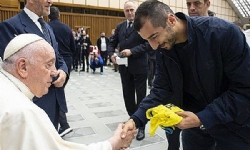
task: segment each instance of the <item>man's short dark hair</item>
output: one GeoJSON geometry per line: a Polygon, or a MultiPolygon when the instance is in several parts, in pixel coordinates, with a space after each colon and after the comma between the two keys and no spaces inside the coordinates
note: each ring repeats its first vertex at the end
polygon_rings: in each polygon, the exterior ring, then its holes
{"type": "Polygon", "coordinates": [[[60,12],[58,8],[54,6],[53,6],[51,7],[50,8],[50,12],[49,16],[48,16],[50,20],[58,19],[60,14],[60,12]]]}
{"type": "Polygon", "coordinates": [[[243,28],[243,25],[241,21],[239,20],[235,21],[233,23],[238,26],[242,28],[243,28]]]}
{"type": "Polygon", "coordinates": [[[208,10],[208,15],[211,16],[215,16],[216,14],[216,13],[210,10],[208,10]]]}
{"type": "Polygon", "coordinates": [[[248,24],[244,25],[245,28],[244,29],[246,30],[250,29],[250,25],[248,24]]]}
{"type": "Polygon", "coordinates": [[[153,27],[161,27],[165,28],[166,26],[166,22],[168,14],[174,14],[173,12],[168,5],[165,4],[156,0],[148,0],[144,2],[138,7],[138,8],[135,14],[134,27],[135,30],[138,31],[140,30],[147,20],[148,20],[152,23],[153,27]]]}

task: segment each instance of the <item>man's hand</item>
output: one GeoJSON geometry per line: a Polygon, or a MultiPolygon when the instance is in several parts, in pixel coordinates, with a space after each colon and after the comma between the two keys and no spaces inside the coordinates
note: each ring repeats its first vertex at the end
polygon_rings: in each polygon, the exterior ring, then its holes
{"type": "Polygon", "coordinates": [[[51,84],[54,84],[55,87],[62,87],[65,82],[67,76],[65,72],[62,70],[57,70],[58,78],[51,84]]]}
{"type": "Polygon", "coordinates": [[[124,57],[128,57],[132,55],[131,51],[129,50],[131,49],[125,49],[121,51],[120,54],[124,57]]]}
{"type": "Polygon", "coordinates": [[[132,142],[133,138],[134,140],[134,135],[136,134],[136,130],[132,130],[128,131],[126,136],[125,138],[121,138],[121,133],[124,126],[124,124],[119,124],[112,137],[108,140],[111,144],[112,146],[112,150],[124,150],[129,147],[132,142]]]}
{"type": "Polygon", "coordinates": [[[184,118],[182,120],[179,124],[178,124],[175,126],[181,129],[186,129],[190,128],[197,127],[201,126],[202,124],[200,120],[193,112],[185,111],[183,112],[176,112],[176,114],[184,118]]]}
{"type": "Polygon", "coordinates": [[[119,53],[119,51],[116,47],[115,52],[115,53],[119,53]]]}
{"type": "Polygon", "coordinates": [[[112,55],[111,58],[111,62],[112,60],[113,64],[117,64],[116,59],[117,55],[112,55]]]}
{"type": "Polygon", "coordinates": [[[123,128],[120,136],[122,137],[120,138],[126,138],[127,134],[131,131],[136,130],[135,121],[134,123],[133,119],[131,119],[127,121],[123,126],[123,128]]]}
{"type": "Polygon", "coordinates": [[[99,61],[98,57],[95,57],[95,61],[98,62],[99,61]]]}

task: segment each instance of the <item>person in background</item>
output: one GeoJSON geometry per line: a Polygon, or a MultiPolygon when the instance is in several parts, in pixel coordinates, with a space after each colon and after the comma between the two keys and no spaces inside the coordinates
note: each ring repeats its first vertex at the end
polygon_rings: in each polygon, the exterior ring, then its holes
{"type": "Polygon", "coordinates": [[[186,0],[187,7],[189,16],[208,16],[208,10],[210,6],[210,0],[186,0]]]}
{"type": "MultiPolygon", "coordinates": [[[[119,67],[117,63],[113,63],[113,68],[114,66],[113,70],[116,72],[118,71],[118,67],[119,67]]],[[[111,32],[111,36],[109,37],[109,41],[115,33],[115,29],[112,29],[111,32]]],[[[118,54],[119,52],[119,44],[116,49],[115,47],[115,49],[114,53],[118,54]]],[[[112,57],[108,56],[109,57],[109,61],[112,62],[111,58],[112,57]]]]}
{"type": "Polygon", "coordinates": [[[250,44],[250,30],[248,29],[244,30],[244,26],[240,20],[235,21],[233,23],[239,27],[240,31],[242,31],[244,33],[246,40],[246,41],[248,44],[249,46],[250,44]]]}
{"type": "Polygon", "coordinates": [[[210,10],[208,10],[208,16],[214,17],[215,15],[216,17],[216,13],[210,10]]]}
{"type": "MultiPolygon", "coordinates": [[[[138,33],[134,30],[133,25],[135,14],[137,7],[135,1],[126,1],[124,4],[124,12],[126,20],[118,24],[115,31],[115,34],[111,37],[108,48],[108,52],[111,57],[113,63],[116,64],[116,60],[115,49],[119,44],[119,54],[123,57],[128,57],[128,66],[123,65],[119,65],[119,71],[121,78],[123,92],[123,96],[125,104],[126,109],[129,116],[131,116],[136,110],[140,104],[141,100],[146,96],[146,85],[148,69],[148,64],[147,51],[153,50],[152,49],[146,40],[142,39],[138,33]]],[[[145,124],[139,128],[138,133],[136,137],[137,140],[143,140],[145,137],[145,124]]]]}
{"type": "Polygon", "coordinates": [[[90,45],[92,45],[92,44],[89,37],[87,35],[85,30],[82,30],[81,32],[81,36],[79,40],[81,48],[80,53],[80,64],[82,61],[82,67],[81,71],[85,72],[83,71],[85,71],[85,66],[87,66],[87,72],[89,72],[89,57],[90,49],[90,45]]]}
{"type": "Polygon", "coordinates": [[[250,29],[250,24],[244,24],[243,27],[244,30],[246,30],[250,29]]]}
{"type": "Polygon", "coordinates": [[[135,16],[134,27],[139,33],[143,39],[147,39],[152,47],[156,52],[157,68],[153,88],[150,93],[141,103],[138,109],[125,124],[124,132],[134,129],[134,123],[138,127],[144,124],[148,121],[145,112],[150,108],[163,104],[171,103],[181,107],[184,111],[175,113],[183,118],[175,127],[182,129],[182,141],[184,150],[212,150],[216,147],[221,150],[249,149],[250,145],[250,119],[250,79],[250,49],[245,40],[245,38],[237,26],[222,19],[215,17],[189,17],[180,12],[174,14],[168,5],[158,1],[145,1],[138,8],[135,16]]]}
{"type": "Polygon", "coordinates": [[[71,29],[73,37],[74,37],[75,40],[76,37],[76,33],[74,29],[71,29]]]}
{"type": "Polygon", "coordinates": [[[88,150],[92,149],[97,150],[120,150],[129,147],[136,132],[136,129],[128,134],[126,139],[121,139],[120,136],[122,129],[122,124],[119,125],[112,137],[105,141],[88,145],[74,143],[63,140],[58,134],[46,113],[31,101],[34,96],[41,97],[45,94],[47,94],[53,81],[52,78],[58,75],[55,67],[56,59],[54,50],[52,46],[42,38],[35,34],[20,34],[12,39],[6,47],[3,56],[3,62],[0,63],[0,92],[1,90],[0,99],[0,120],[1,132],[0,137],[1,141],[0,145],[1,149],[8,150],[67,150],[88,150]]]}
{"type": "MultiPolygon", "coordinates": [[[[50,13],[48,17],[49,17],[50,21],[48,23],[52,28],[55,35],[56,40],[58,43],[58,49],[60,54],[63,58],[68,68],[68,75],[65,82],[63,86],[65,88],[66,85],[69,79],[72,65],[73,63],[72,57],[75,51],[75,42],[74,38],[72,34],[71,28],[67,25],[61,22],[60,21],[60,12],[58,8],[53,6],[50,9],[50,13]]],[[[59,131],[60,136],[64,137],[63,136],[73,131],[72,127],[71,129],[67,121],[66,112],[67,114],[68,109],[65,111],[61,109],[60,108],[59,117],[59,121],[60,127],[58,133],[59,131]]]]}
{"type": "Polygon", "coordinates": [[[102,58],[98,53],[98,49],[96,45],[95,47],[91,53],[90,54],[90,68],[92,69],[93,73],[94,74],[95,74],[96,68],[100,68],[100,75],[103,75],[103,70],[104,62],[102,58]]]}
{"type": "Polygon", "coordinates": [[[64,86],[66,79],[68,75],[68,69],[66,64],[64,60],[59,53],[58,49],[58,45],[54,34],[52,29],[43,19],[44,16],[48,16],[50,12],[50,7],[52,4],[52,0],[36,0],[34,1],[28,0],[26,4],[24,9],[19,13],[11,18],[4,21],[0,23],[0,57],[3,57],[3,55],[5,48],[11,39],[12,39],[17,35],[25,33],[33,33],[38,35],[44,38],[54,49],[56,56],[56,65],[58,76],[53,78],[53,83],[49,88],[49,92],[40,98],[36,97],[33,98],[33,102],[45,111],[48,115],[55,128],[58,129],[59,121],[59,115],[60,109],[67,113],[67,109],[65,96],[63,84],[64,86]]]}
{"type": "Polygon", "coordinates": [[[76,33],[74,29],[71,29],[73,37],[74,37],[75,45],[75,51],[72,56],[72,62],[73,60],[72,65],[74,71],[76,67],[75,61],[74,58],[75,60],[75,56],[77,52],[76,45],[77,44],[76,41],[76,33]]]}
{"type": "Polygon", "coordinates": [[[148,54],[148,63],[149,67],[148,76],[148,85],[149,89],[152,89],[153,85],[154,75],[155,77],[156,63],[156,57],[155,53],[156,55],[155,51],[151,50],[153,51],[149,51],[148,54]]]}
{"type": "Polygon", "coordinates": [[[81,61],[80,63],[81,57],[80,55],[81,49],[80,39],[81,35],[81,28],[77,28],[77,32],[75,34],[75,43],[76,47],[75,51],[76,50],[74,54],[74,61],[73,59],[74,66],[73,64],[75,72],[79,71],[78,70],[78,65],[81,65],[81,61]]]}
{"type": "Polygon", "coordinates": [[[105,35],[105,33],[103,30],[100,34],[100,38],[98,38],[97,42],[97,46],[100,51],[101,56],[104,62],[104,64],[102,65],[107,66],[108,55],[107,51],[109,40],[105,35]]]}
{"type": "Polygon", "coordinates": [[[250,29],[248,29],[242,32],[245,34],[246,40],[249,46],[250,46],[250,29]]]}
{"type": "Polygon", "coordinates": [[[242,31],[244,31],[242,22],[239,20],[232,22],[239,27],[240,31],[244,32],[242,31]]]}

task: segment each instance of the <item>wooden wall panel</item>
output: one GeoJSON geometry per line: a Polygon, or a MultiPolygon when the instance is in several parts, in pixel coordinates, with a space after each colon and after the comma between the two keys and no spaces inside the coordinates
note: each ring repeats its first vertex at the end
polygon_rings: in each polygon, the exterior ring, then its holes
{"type": "Polygon", "coordinates": [[[7,19],[15,15],[19,12],[19,9],[12,9],[0,8],[0,19],[1,23],[2,21],[7,19]]]}
{"type": "Polygon", "coordinates": [[[0,0],[0,4],[2,8],[19,8],[19,1],[17,0],[0,0]]]}
{"type": "MultiPolygon", "coordinates": [[[[92,15],[84,14],[64,13],[62,12],[60,16],[60,20],[64,23],[68,25],[73,29],[76,30],[77,27],[85,27],[89,28],[87,31],[93,44],[96,45],[96,42],[100,35],[100,32],[103,31],[105,32],[107,37],[110,37],[111,30],[116,27],[117,24],[125,20],[126,19],[122,17],[104,16],[92,15]]],[[[6,20],[7,19],[13,16],[19,12],[19,10],[17,9],[6,9],[0,8],[0,21],[6,20]]],[[[49,18],[45,17],[45,21],[48,21],[48,19],[49,18]]]]}
{"type": "Polygon", "coordinates": [[[62,12],[60,16],[60,20],[64,23],[68,25],[73,29],[76,30],[78,26],[79,27],[86,27],[90,29],[87,29],[87,34],[89,34],[92,44],[96,45],[96,42],[100,35],[100,32],[103,31],[105,32],[107,37],[109,37],[112,29],[115,28],[118,23],[125,20],[125,18],[121,17],[104,16],[92,15],[84,14],[80,14],[64,13],[62,12]]]}

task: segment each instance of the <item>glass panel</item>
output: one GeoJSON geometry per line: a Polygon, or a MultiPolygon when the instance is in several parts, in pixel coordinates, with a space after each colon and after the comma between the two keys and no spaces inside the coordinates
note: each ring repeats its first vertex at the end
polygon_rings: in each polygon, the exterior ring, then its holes
{"type": "Polygon", "coordinates": [[[232,1],[243,17],[250,17],[250,0],[232,0],[232,1]]]}

